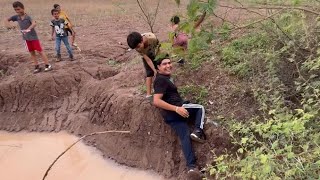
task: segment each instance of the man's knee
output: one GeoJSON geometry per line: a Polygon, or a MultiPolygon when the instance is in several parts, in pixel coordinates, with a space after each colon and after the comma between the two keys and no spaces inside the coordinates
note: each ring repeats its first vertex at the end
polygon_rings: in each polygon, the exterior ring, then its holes
{"type": "Polygon", "coordinates": [[[35,56],[36,55],[36,51],[30,51],[31,56],[35,56]]]}
{"type": "Polygon", "coordinates": [[[189,136],[190,133],[189,128],[186,122],[172,122],[174,123],[170,123],[170,126],[174,129],[176,133],[179,137],[182,140],[189,136]]]}

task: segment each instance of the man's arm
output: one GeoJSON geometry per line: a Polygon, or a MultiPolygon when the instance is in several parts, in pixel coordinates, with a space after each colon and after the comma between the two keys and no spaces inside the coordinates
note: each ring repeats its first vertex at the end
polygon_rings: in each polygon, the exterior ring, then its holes
{"type": "Polygon", "coordinates": [[[67,12],[64,12],[66,19],[69,23],[68,22],[69,26],[68,25],[69,29],[71,25],[72,24],[69,17],[66,13],[67,12]]]}
{"type": "Polygon", "coordinates": [[[195,23],[194,28],[197,29],[201,24],[204,20],[206,16],[206,12],[204,12],[200,17],[198,21],[195,23]]]}
{"type": "Polygon", "coordinates": [[[29,31],[34,28],[36,27],[36,21],[32,20],[31,23],[31,25],[25,30],[29,31]]]}
{"type": "Polygon", "coordinates": [[[52,26],[52,32],[51,33],[52,37],[51,37],[53,41],[54,39],[55,31],[55,27],[52,26]]]}
{"type": "Polygon", "coordinates": [[[74,35],[75,33],[75,32],[70,24],[71,23],[66,23],[67,27],[71,30],[74,35]]]}
{"type": "Polygon", "coordinates": [[[10,17],[4,20],[4,23],[7,28],[8,29],[12,29],[17,28],[9,23],[12,22],[16,21],[14,18],[15,16],[11,17],[10,17]]]}
{"type": "Polygon", "coordinates": [[[147,63],[149,66],[154,72],[156,75],[157,72],[155,68],[154,64],[150,58],[145,54],[143,54],[143,58],[147,63]]]}
{"type": "Polygon", "coordinates": [[[173,111],[177,113],[183,117],[186,118],[190,117],[189,116],[189,114],[187,110],[183,107],[175,106],[168,103],[162,100],[163,94],[154,94],[153,99],[153,104],[157,107],[165,110],[172,111],[173,111]]]}

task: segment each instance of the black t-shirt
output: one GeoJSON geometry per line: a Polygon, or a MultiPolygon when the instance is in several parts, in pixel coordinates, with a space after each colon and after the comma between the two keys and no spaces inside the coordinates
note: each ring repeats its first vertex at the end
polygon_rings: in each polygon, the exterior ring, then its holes
{"type": "MultiPolygon", "coordinates": [[[[183,104],[183,100],[179,94],[177,90],[177,88],[171,80],[170,81],[170,76],[163,75],[158,73],[156,76],[154,83],[154,93],[157,94],[163,94],[162,100],[172,105],[178,106],[182,106],[183,104]]],[[[162,115],[165,116],[169,113],[172,113],[172,111],[162,110],[162,115]]]]}
{"type": "Polygon", "coordinates": [[[50,22],[50,27],[51,25],[54,29],[56,33],[56,36],[59,37],[63,37],[67,36],[67,31],[66,33],[65,25],[69,24],[63,19],[55,20],[55,19],[50,22]]]}

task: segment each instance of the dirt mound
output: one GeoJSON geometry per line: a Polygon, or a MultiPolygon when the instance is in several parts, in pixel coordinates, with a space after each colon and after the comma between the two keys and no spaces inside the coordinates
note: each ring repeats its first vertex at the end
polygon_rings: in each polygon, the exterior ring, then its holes
{"type": "MultiPolygon", "coordinates": [[[[131,130],[131,135],[104,135],[88,139],[88,143],[97,147],[108,157],[114,159],[120,163],[135,167],[154,170],[168,177],[177,177],[179,173],[185,171],[185,163],[177,137],[163,121],[157,109],[141,96],[138,87],[142,84],[143,74],[140,63],[131,63],[118,70],[106,66],[102,68],[97,65],[87,66],[80,66],[72,62],[61,62],[69,63],[69,67],[60,68],[65,64],[59,64],[53,72],[36,74],[27,73],[23,76],[7,76],[0,83],[0,129],[10,131],[26,130],[31,131],[56,131],[65,130],[78,135],[86,134],[97,131],[110,130],[131,130]],[[127,71],[131,72],[129,77],[127,71]]],[[[202,168],[208,163],[212,155],[208,152],[216,147],[218,151],[228,147],[228,143],[223,132],[207,125],[206,132],[210,138],[207,144],[202,145],[194,144],[199,164],[202,168]]]]}

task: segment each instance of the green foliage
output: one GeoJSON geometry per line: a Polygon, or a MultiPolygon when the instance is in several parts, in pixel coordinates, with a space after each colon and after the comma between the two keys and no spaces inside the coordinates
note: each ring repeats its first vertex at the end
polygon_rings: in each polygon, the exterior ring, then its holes
{"type": "Polygon", "coordinates": [[[250,34],[233,41],[228,45],[222,49],[222,60],[223,64],[231,70],[231,72],[241,77],[245,77],[249,75],[253,70],[252,63],[255,58],[266,58],[267,54],[267,50],[269,49],[269,40],[266,34],[262,33],[255,34],[250,34]]]}
{"type": "Polygon", "coordinates": [[[141,94],[146,94],[147,93],[147,89],[145,84],[139,86],[139,90],[141,94]]]}
{"type": "Polygon", "coordinates": [[[206,106],[207,102],[206,100],[208,95],[208,91],[204,86],[190,85],[186,85],[179,88],[179,92],[181,95],[183,97],[187,99],[193,101],[191,102],[201,104],[206,106]],[[190,98],[192,99],[189,99],[190,98]]]}
{"type": "MultiPolygon", "coordinates": [[[[188,51],[186,52],[179,48],[174,48],[167,43],[163,43],[161,47],[161,51],[164,51],[168,53],[172,56],[176,56],[181,57],[187,59],[187,63],[189,63],[191,68],[194,69],[200,67],[201,63],[209,59],[210,55],[208,51],[210,47],[213,36],[213,29],[201,29],[198,33],[195,29],[195,24],[205,12],[207,17],[212,14],[216,6],[216,0],[201,1],[199,0],[190,0],[187,7],[187,11],[186,18],[181,21],[179,25],[179,31],[184,32],[188,34],[192,37],[188,43],[188,51]]],[[[169,37],[170,43],[174,43],[173,42],[174,33],[169,33],[169,37]]],[[[180,2],[179,2],[176,1],[179,6],[180,2]]]]}
{"type": "Polygon", "coordinates": [[[277,5],[292,5],[296,6],[303,5],[307,5],[318,4],[319,6],[319,1],[317,0],[250,0],[248,1],[254,4],[258,3],[260,4],[277,5]]]}
{"type": "MultiPolygon", "coordinates": [[[[307,16],[302,12],[294,11],[287,11],[274,17],[274,21],[268,21],[259,26],[255,26],[254,31],[233,41],[221,49],[222,63],[239,77],[247,77],[250,82],[256,102],[260,104],[260,113],[257,117],[240,122],[233,120],[227,121],[227,128],[235,148],[232,152],[227,150],[225,154],[215,156],[215,163],[209,167],[209,173],[217,179],[316,179],[320,179],[320,121],[319,117],[320,111],[320,62],[320,52],[318,46],[320,42],[320,35],[316,33],[319,26],[315,17],[307,16]]],[[[304,3],[304,1],[289,1],[293,3],[304,3]]],[[[273,3],[283,3],[283,1],[273,1],[273,3]]]]}

